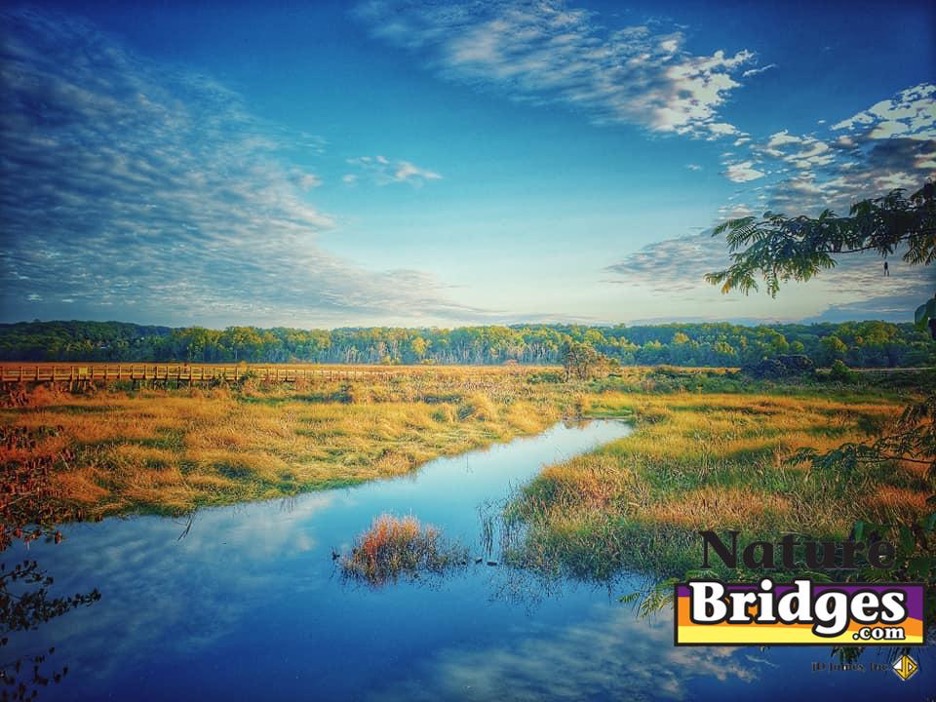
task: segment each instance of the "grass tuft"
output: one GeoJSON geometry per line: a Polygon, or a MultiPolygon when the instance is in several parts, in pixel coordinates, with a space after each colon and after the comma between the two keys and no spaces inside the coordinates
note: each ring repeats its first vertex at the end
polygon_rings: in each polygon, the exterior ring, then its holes
{"type": "Polygon", "coordinates": [[[422,525],[413,515],[400,518],[385,513],[374,520],[372,526],[358,537],[350,552],[340,558],[340,566],[344,576],[376,587],[395,582],[401,577],[416,579],[425,574],[441,574],[456,567],[464,567],[468,560],[468,550],[457,544],[447,544],[437,529],[430,525],[422,525]]]}

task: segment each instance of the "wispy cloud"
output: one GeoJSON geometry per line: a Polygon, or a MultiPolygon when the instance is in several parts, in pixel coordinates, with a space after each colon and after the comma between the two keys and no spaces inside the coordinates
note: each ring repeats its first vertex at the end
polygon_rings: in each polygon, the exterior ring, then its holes
{"type": "Polygon", "coordinates": [[[741,76],[743,78],[748,78],[756,76],[764,73],[773,69],[777,68],[777,65],[772,63],[762,67],[752,68],[744,71],[741,76]]]}
{"type": "Polygon", "coordinates": [[[661,292],[682,291],[698,288],[702,283],[705,273],[728,266],[729,260],[723,246],[714,246],[710,232],[652,243],[632,253],[607,269],[624,277],[619,281],[661,292]]]}
{"type": "Polygon", "coordinates": [[[436,172],[419,167],[408,161],[392,161],[383,156],[379,155],[374,157],[366,156],[348,159],[347,163],[355,168],[358,172],[344,175],[343,180],[346,184],[355,184],[363,178],[378,185],[387,185],[397,183],[407,183],[415,187],[420,187],[428,181],[442,180],[442,176],[436,172]]]}
{"type": "Polygon", "coordinates": [[[423,56],[429,68],[448,79],[502,92],[512,99],[540,104],[559,104],[584,113],[596,123],[634,124],[652,131],[715,138],[738,133],[736,128],[719,117],[719,110],[740,83],[734,77],[755,60],[754,53],[743,49],[731,55],[720,49],[709,55],[693,55],[685,49],[685,38],[680,31],[656,31],[647,26],[629,26],[611,32],[599,25],[589,11],[567,7],[561,0],[428,4],[395,0],[374,0],[359,7],[356,13],[375,37],[423,56]]]}
{"type": "MultiPolygon", "coordinates": [[[[0,15],[4,53],[0,70],[0,206],[3,220],[0,271],[6,317],[27,318],[71,306],[80,315],[106,316],[107,309],[134,310],[137,318],[183,323],[196,312],[199,320],[305,324],[330,319],[348,322],[358,315],[407,309],[416,315],[454,309],[431,278],[415,271],[366,271],[321,249],[319,235],[335,226],[332,217],[316,208],[307,198],[320,181],[318,174],[282,163],[276,156],[284,137],[252,116],[236,93],[208,77],[165,68],[134,55],[84,21],[34,12],[7,12],[0,15]]],[[[391,177],[408,182],[439,177],[402,161],[391,166],[391,177]]],[[[308,142],[312,156],[321,152],[321,140],[298,134],[291,147],[308,142]]]]}

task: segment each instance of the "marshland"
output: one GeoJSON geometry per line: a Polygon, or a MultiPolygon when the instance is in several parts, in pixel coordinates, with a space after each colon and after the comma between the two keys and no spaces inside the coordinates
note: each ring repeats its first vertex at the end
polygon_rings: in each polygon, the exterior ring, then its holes
{"type": "MultiPolygon", "coordinates": [[[[823,469],[801,455],[871,442],[895,423],[929,377],[924,372],[760,380],[728,368],[611,368],[580,379],[558,367],[397,368],[381,373],[272,384],[247,367],[236,382],[207,384],[109,383],[74,391],[47,383],[9,393],[1,413],[4,466],[45,465],[44,498],[63,543],[30,542],[25,548],[54,566],[63,591],[100,589],[103,598],[31,633],[21,646],[55,644],[89,691],[95,638],[112,633],[95,615],[124,619],[142,605],[168,607],[169,592],[188,592],[165,622],[149,621],[150,632],[126,634],[99,689],[124,689],[142,669],[141,653],[151,646],[194,648],[190,686],[212,665],[235,666],[253,631],[284,640],[288,650],[264,663],[262,675],[293,675],[289,650],[300,650],[306,625],[325,637],[344,636],[367,656],[389,655],[385,643],[371,641],[370,617],[392,626],[405,663],[399,670],[376,663],[374,678],[322,682],[327,697],[410,698],[416,675],[430,675],[432,695],[473,697],[456,688],[463,663],[483,654],[487,693],[504,684],[505,669],[489,660],[513,660],[501,646],[579,646],[572,621],[590,636],[609,636],[609,625],[648,645],[659,639],[666,583],[701,566],[701,530],[741,530],[745,542],[792,532],[816,539],[847,540],[856,523],[916,523],[925,518],[930,487],[921,465],[900,461],[855,466],[853,470],[823,469]],[[434,640],[440,651],[421,662],[417,651],[434,640]],[[207,635],[214,643],[203,650],[196,643],[207,635]]],[[[512,683],[533,695],[539,684],[561,685],[555,673],[523,666],[512,683]]],[[[648,695],[648,683],[604,681],[602,690],[648,695]]],[[[703,674],[673,678],[680,690],[693,691],[707,679],[703,674]]],[[[788,665],[801,654],[777,652],[769,665],[788,665]]],[[[573,674],[586,689],[596,670],[584,667],[573,674]]],[[[729,690],[746,680],[740,672],[726,683],[729,690]]],[[[616,643],[607,656],[631,655],[616,643]]],[[[333,656],[352,655],[337,643],[333,656]]],[[[50,694],[68,697],[65,683],[50,694]]],[[[253,684],[231,671],[239,686],[253,684]]],[[[10,556],[27,553],[15,543],[10,556]]]]}

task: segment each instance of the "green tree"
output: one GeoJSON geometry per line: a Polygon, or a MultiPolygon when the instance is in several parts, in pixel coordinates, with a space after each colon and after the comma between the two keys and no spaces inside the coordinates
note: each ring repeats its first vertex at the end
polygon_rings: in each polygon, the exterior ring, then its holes
{"type": "Polygon", "coordinates": [[[589,344],[570,339],[562,346],[562,362],[565,373],[566,379],[577,379],[584,380],[589,378],[603,365],[604,357],[589,344]]]}
{"type": "MultiPolygon", "coordinates": [[[[828,209],[816,218],[802,216],[790,218],[768,212],[760,219],[749,217],[729,220],[716,228],[715,234],[725,233],[732,261],[728,269],[707,274],[705,279],[714,284],[721,284],[724,293],[736,288],[746,292],[757,289],[757,276],[766,281],[768,293],[775,297],[781,282],[791,280],[808,281],[821,270],[834,267],[836,257],[850,253],[873,251],[885,257],[906,246],[903,260],[910,264],[927,266],[936,260],[936,183],[928,182],[918,191],[907,198],[901,188],[883,197],[863,200],[852,205],[849,217],[837,217],[828,209]]],[[[936,477],[936,393],[931,389],[923,402],[908,407],[894,435],[881,437],[878,442],[879,447],[886,444],[890,450],[885,454],[864,451],[860,452],[863,458],[893,458],[927,464],[929,479],[936,477]],[[902,450],[895,455],[894,446],[902,450]]],[[[916,309],[915,322],[920,328],[929,325],[936,339],[936,297],[916,309]]],[[[822,346],[832,357],[841,354],[845,345],[838,337],[831,335],[823,339],[822,346]]],[[[876,340],[890,339],[888,328],[880,325],[864,326],[863,332],[876,340]]]]}
{"type": "Polygon", "coordinates": [[[912,265],[929,265],[936,257],[936,183],[928,182],[919,191],[906,198],[904,189],[897,189],[882,197],[863,200],[851,206],[849,217],[840,217],[827,208],[816,219],[805,216],[791,217],[769,212],[759,218],[752,216],[729,220],[715,228],[714,235],[725,235],[732,263],[727,269],[706,274],[706,281],[721,285],[724,293],[736,288],[746,293],[758,289],[758,276],[764,281],[770,296],[776,296],[782,283],[792,280],[807,281],[823,270],[833,268],[837,257],[849,253],[873,251],[886,258],[905,245],[904,261],[912,265]]]}
{"type": "Polygon", "coordinates": [[[410,350],[413,357],[418,361],[422,361],[425,357],[428,351],[430,344],[424,337],[416,335],[410,342],[410,350]]]}
{"type": "Polygon", "coordinates": [[[836,361],[844,358],[849,348],[837,335],[833,334],[823,338],[820,342],[820,346],[824,352],[822,362],[827,365],[830,365],[836,361]]]}

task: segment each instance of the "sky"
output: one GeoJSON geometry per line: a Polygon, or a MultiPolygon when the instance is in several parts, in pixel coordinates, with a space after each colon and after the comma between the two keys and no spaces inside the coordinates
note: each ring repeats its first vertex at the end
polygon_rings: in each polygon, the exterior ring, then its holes
{"type": "Polygon", "coordinates": [[[649,1],[295,2],[70,1],[4,5],[0,18],[0,322],[73,319],[221,328],[230,325],[309,328],[547,323],[606,324],[683,321],[910,321],[913,309],[933,294],[936,272],[891,258],[887,278],[879,256],[851,256],[807,284],[787,284],[778,295],[722,293],[702,277],[728,264],[725,242],[710,231],[727,217],[773,212],[816,215],[825,207],[845,215],[852,202],[903,187],[911,192],[936,175],[936,6],[931,2],[649,1]]]}

